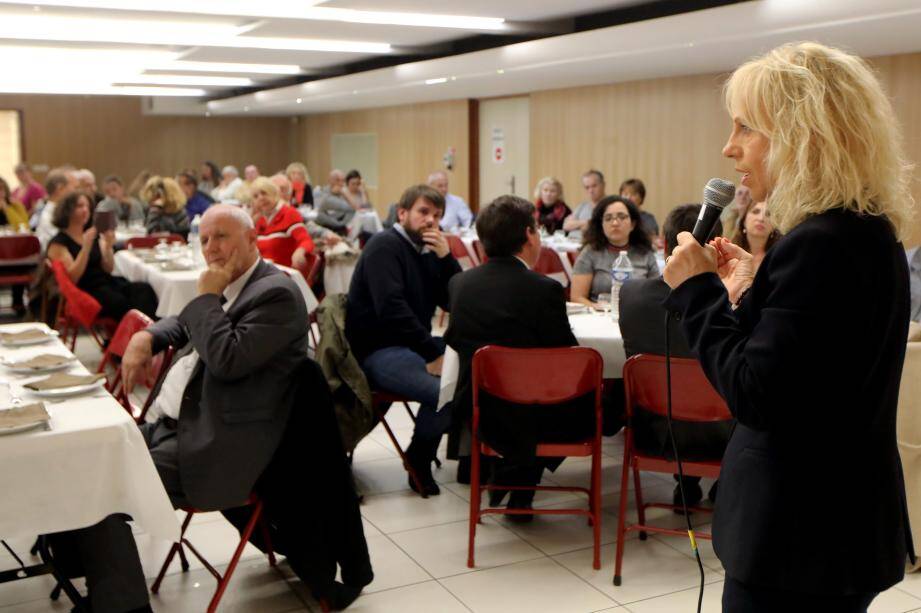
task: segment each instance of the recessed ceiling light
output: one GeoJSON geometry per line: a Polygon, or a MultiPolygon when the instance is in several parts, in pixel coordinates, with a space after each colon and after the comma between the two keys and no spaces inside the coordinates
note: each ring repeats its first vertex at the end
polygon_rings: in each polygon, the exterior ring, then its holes
{"type": "Polygon", "coordinates": [[[297,104],[301,104],[302,102],[302,98],[297,98],[296,101],[297,104]]]}
{"type": "Polygon", "coordinates": [[[353,90],[352,93],[354,95],[358,94],[359,93],[358,90],[353,90]]]}
{"type": "Polygon", "coordinates": [[[447,82],[447,78],[441,77],[443,78],[434,78],[425,80],[425,84],[428,85],[441,84],[447,82]]]}
{"type": "Polygon", "coordinates": [[[457,77],[455,76],[451,76],[450,79],[452,81],[456,81],[457,79],[457,77]]]}

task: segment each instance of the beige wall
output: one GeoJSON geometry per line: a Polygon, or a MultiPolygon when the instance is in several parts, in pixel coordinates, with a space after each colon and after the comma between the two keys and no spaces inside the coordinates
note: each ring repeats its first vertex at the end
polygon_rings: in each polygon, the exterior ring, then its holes
{"type": "MultiPolygon", "coordinates": [[[[255,163],[265,172],[273,172],[284,167],[291,158],[291,120],[287,118],[223,118],[146,116],[142,114],[141,100],[133,97],[0,95],[0,109],[17,109],[22,111],[24,143],[23,159],[32,165],[43,164],[52,167],[65,163],[90,168],[96,175],[99,183],[106,174],[119,174],[128,182],[144,167],[169,176],[186,167],[197,168],[202,160],[211,159],[220,165],[233,164],[241,168],[248,163],[255,163]]],[[[15,176],[6,178],[15,184],[15,176]]]]}
{"type": "MultiPolygon", "coordinates": [[[[722,104],[721,87],[726,75],[711,74],[531,93],[531,176],[534,182],[547,175],[554,175],[563,182],[567,202],[573,207],[584,199],[579,176],[592,166],[604,172],[609,193],[613,193],[624,178],[639,177],[647,186],[646,208],[662,223],[667,212],[675,205],[686,202],[700,202],[703,184],[712,177],[738,178],[731,163],[720,155],[731,125],[722,104]]],[[[896,112],[903,126],[908,157],[917,164],[921,161],[921,53],[873,59],[884,86],[893,98],[896,112]]],[[[916,208],[921,202],[921,172],[916,168],[914,190],[916,208]]],[[[921,222],[920,218],[910,243],[921,242],[921,222]]]]}
{"type": "Polygon", "coordinates": [[[334,133],[377,133],[379,167],[378,171],[379,183],[376,189],[369,190],[369,196],[378,210],[385,213],[389,205],[397,200],[404,189],[411,185],[424,182],[431,171],[442,168],[442,157],[450,146],[456,147],[454,171],[450,173],[450,191],[469,201],[469,125],[467,100],[417,104],[358,111],[305,116],[300,119],[299,127],[296,131],[295,156],[306,163],[315,186],[325,184],[327,175],[330,170],[331,138],[334,133]]]}

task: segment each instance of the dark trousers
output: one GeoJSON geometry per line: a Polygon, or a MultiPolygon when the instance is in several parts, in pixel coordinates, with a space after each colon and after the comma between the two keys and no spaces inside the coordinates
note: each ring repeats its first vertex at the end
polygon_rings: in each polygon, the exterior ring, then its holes
{"type": "Polygon", "coordinates": [[[100,302],[102,308],[99,315],[119,320],[131,309],[137,309],[152,318],[156,318],[156,311],[158,304],[158,298],[150,285],[142,282],[130,282],[120,277],[112,277],[109,284],[98,286],[85,290],[100,302]]]}
{"type": "Polygon", "coordinates": [[[723,613],[775,613],[782,610],[788,613],[826,611],[838,613],[866,613],[868,607],[878,594],[874,593],[867,594],[829,595],[808,594],[752,585],[740,582],[726,575],[724,584],[722,601],[723,613]]]}

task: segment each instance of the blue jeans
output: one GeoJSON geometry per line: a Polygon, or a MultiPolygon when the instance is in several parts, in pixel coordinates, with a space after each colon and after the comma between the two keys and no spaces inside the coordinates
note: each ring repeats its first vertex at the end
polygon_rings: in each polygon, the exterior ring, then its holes
{"type": "MultiPolygon", "coordinates": [[[[433,442],[439,439],[451,424],[451,404],[446,405],[441,411],[436,411],[440,388],[440,378],[430,375],[426,369],[426,361],[423,357],[406,347],[392,346],[375,351],[362,361],[362,367],[373,389],[377,389],[406,397],[420,403],[415,425],[414,440],[433,442]]],[[[443,352],[444,341],[436,337],[441,344],[443,352]]]]}

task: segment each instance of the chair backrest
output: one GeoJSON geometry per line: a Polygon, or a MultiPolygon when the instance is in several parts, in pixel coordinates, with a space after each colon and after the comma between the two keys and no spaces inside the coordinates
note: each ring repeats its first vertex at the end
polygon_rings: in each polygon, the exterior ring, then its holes
{"type": "Polygon", "coordinates": [[[145,329],[154,323],[152,319],[137,309],[131,309],[124,315],[106,349],[106,356],[115,356],[122,357],[132,336],[137,332],[145,329]]]}
{"type": "Polygon", "coordinates": [[[459,236],[451,234],[446,234],[451,253],[460,266],[462,270],[466,271],[476,266],[476,263],[470,253],[463,241],[459,236]]]}
{"type": "Polygon", "coordinates": [[[64,303],[63,310],[64,315],[74,320],[86,328],[91,328],[102,308],[101,304],[91,295],[80,289],[76,285],[70,278],[63,263],[55,260],[46,260],[46,265],[52,269],[62,298],[64,303]]]}
{"type": "Polygon", "coordinates": [[[480,264],[484,264],[488,260],[488,256],[481,242],[477,239],[475,239],[472,244],[475,254],[480,264]]]}
{"type": "Polygon", "coordinates": [[[130,248],[152,248],[159,244],[162,239],[166,239],[166,243],[177,243],[186,244],[186,240],[179,234],[161,233],[155,233],[147,236],[135,237],[129,238],[126,242],[126,246],[130,248]]]}
{"type": "Polygon", "coordinates": [[[479,406],[479,392],[483,391],[501,400],[525,405],[540,404],[560,404],[582,396],[594,390],[599,402],[602,385],[603,360],[598,352],[588,347],[534,348],[523,349],[494,346],[485,346],[474,354],[472,365],[472,380],[474,404],[475,408],[479,406]],[[547,364],[553,364],[549,370],[547,364]]]}
{"type": "MultiPolygon", "coordinates": [[[[671,358],[672,408],[672,419],[694,422],[709,422],[731,420],[732,416],[725,402],[709,382],[697,360],[684,358],[671,358]]],[[[628,417],[632,415],[636,406],[665,417],[667,413],[667,386],[665,357],[658,355],[638,354],[627,360],[623,372],[626,394],[626,408],[628,417]]]]}
{"type": "Polygon", "coordinates": [[[32,235],[19,235],[17,236],[4,236],[0,237],[0,265],[4,266],[38,264],[40,260],[41,249],[41,245],[37,237],[32,235]]]}
{"type": "Polygon", "coordinates": [[[324,264],[325,259],[323,254],[307,253],[305,256],[305,263],[302,267],[292,262],[292,267],[298,270],[304,278],[308,286],[313,289],[320,278],[324,264]]]}
{"type": "Polygon", "coordinates": [[[558,281],[565,287],[569,286],[570,280],[558,253],[552,248],[542,246],[538,260],[533,269],[534,271],[552,278],[558,281]]]}

